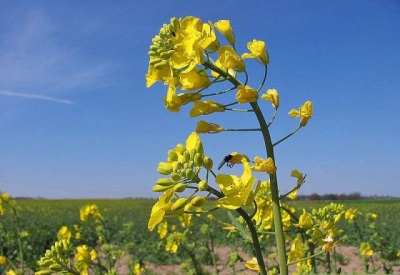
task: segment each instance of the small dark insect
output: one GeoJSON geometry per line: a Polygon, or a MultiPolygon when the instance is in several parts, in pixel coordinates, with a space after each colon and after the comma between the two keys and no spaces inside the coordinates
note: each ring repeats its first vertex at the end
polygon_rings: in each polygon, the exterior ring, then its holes
{"type": "Polygon", "coordinates": [[[226,162],[227,164],[227,166],[231,168],[234,164],[232,164],[231,165],[230,160],[232,160],[233,156],[232,155],[228,155],[226,156],[225,156],[221,162],[218,167],[218,169],[219,171],[226,162]]]}

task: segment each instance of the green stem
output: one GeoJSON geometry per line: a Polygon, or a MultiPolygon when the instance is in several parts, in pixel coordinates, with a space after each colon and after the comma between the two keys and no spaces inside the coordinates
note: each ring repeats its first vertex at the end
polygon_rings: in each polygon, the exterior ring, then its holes
{"type": "Polygon", "coordinates": [[[24,270],[24,261],[22,244],[21,239],[21,231],[22,233],[20,226],[20,218],[16,208],[10,204],[9,204],[12,211],[14,215],[16,220],[17,234],[17,240],[19,249],[20,265],[21,270],[24,270]]]}
{"type": "MultiPolygon", "coordinates": [[[[263,256],[261,251],[261,247],[259,241],[257,232],[252,220],[248,214],[241,208],[236,209],[236,211],[241,215],[248,226],[251,235],[254,251],[256,256],[260,271],[260,274],[265,275],[267,275],[266,267],[264,261],[263,256]]],[[[209,192],[210,192],[220,198],[224,197],[224,194],[223,194],[219,191],[209,186],[209,192]]]]}
{"type": "Polygon", "coordinates": [[[286,136],[273,144],[271,145],[274,146],[275,146],[282,142],[297,132],[302,126],[299,126],[298,128],[291,133],[286,136]]]}
{"type": "MultiPolygon", "coordinates": [[[[289,274],[288,273],[287,258],[285,244],[285,239],[283,227],[281,211],[280,204],[278,184],[276,172],[270,175],[270,179],[272,202],[272,206],[274,218],[275,233],[275,238],[276,238],[280,270],[280,274],[285,275],[289,274]]],[[[264,117],[261,111],[257,102],[252,102],[251,105],[256,115],[260,125],[262,133],[264,139],[267,156],[271,158],[275,161],[273,146],[268,127],[264,117]]]]}
{"type": "Polygon", "coordinates": [[[316,258],[316,257],[321,255],[325,253],[326,252],[319,252],[321,253],[314,254],[304,258],[288,263],[288,265],[292,265],[296,263],[304,261],[310,259],[316,258]]]}
{"type": "Polygon", "coordinates": [[[235,210],[241,215],[248,226],[250,233],[252,238],[255,255],[256,256],[258,265],[260,270],[260,274],[265,275],[267,274],[266,269],[261,250],[261,248],[258,237],[257,231],[250,217],[242,208],[239,208],[235,210]]]}
{"type": "Polygon", "coordinates": [[[249,128],[247,129],[223,129],[223,131],[238,131],[236,132],[244,131],[248,132],[249,131],[261,131],[261,129],[259,128],[249,128]]]}
{"type": "MultiPolygon", "coordinates": [[[[258,237],[257,232],[251,219],[248,215],[243,209],[240,208],[236,211],[243,217],[247,224],[249,228],[253,242],[253,247],[255,251],[256,256],[260,271],[260,274],[266,275],[267,273],[258,237]]],[[[237,79],[213,64],[209,62],[206,62],[203,64],[206,69],[209,68],[214,71],[221,75],[229,81],[236,87],[242,84],[237,79]]],[[[259,119],[261,128],[265,128],[268,132],[267,124],[266,126],[265,120],[256,102],[252,104],[253,110],[256,111],[253,105],[257,106],[257,110],[256,114],[259,119]],[[260,120],[259,116],[261,116],[263,123],[260,120]]],[[[221,197],[222,194],[218,191],[209,187],[210,192],[214,194],[219,194],[218,197],[221,197]]],[[[287,274],[286,255],[285,250],[284,250],[285,267],[283,267],[284,271],[286,268],[286,273],[281,274],[287,274]]],[[[278,210],[280,215],[279,202],[279,196],[275,196],[277,200],[278,204],[278,210]]],[[[279,220],[282,225],[281,217],[279,216],[279,220]]],[[[282,235],[283,237],[283,227],[281,226],[282,235]]],[[[278,251],[280,251],[280,246],[278,246],[278,251]]],[[[275,221],[278,217],[274,216],[275,221]]],[[[284,247],[284,238],[283,240],[283,249],[284,247]]],[[[264,136],[265,129],[263,133],[264,136]]],[[[274,209],[274,213],[276,212],[274,209]]]]}

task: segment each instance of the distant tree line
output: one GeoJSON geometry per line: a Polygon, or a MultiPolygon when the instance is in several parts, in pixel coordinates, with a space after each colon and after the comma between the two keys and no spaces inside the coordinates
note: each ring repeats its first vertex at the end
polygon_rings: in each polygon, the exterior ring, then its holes
{"type": "Polygon", "coordinates": [[[326,200],[330,201],[341,200],[353,200],[374,199],[379,199],[377,198],[384,199],[388,199],[393,198],[395,197],[385,196],[375,196],[377,195],[371,196],[364,196],[359,192],[353,192],[355,193],[346,194],[344,193],[340,194],[336,194],[330,193],[321,195],[316,193],[313,193],[309,195],[298,195],[297,200],[307,200],[311,201],[326,200]]]}

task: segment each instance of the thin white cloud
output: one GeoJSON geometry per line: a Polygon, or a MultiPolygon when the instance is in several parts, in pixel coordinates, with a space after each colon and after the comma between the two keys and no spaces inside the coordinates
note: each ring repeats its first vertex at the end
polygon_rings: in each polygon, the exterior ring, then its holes
{"type": "Polygon", "coordinates": [[[12,18],[0,23],[5,30],[0,38],[0,89],[15,91],[39,91],[43,98],[36,99],[50,98],[83,89],[89,91],[106,85],[107,76],[110,75],[111,61],[88,58],[84,55],[85,50],[79,43],[75,44],[69,37],[64,44],[63,28],[58,23],[45,9],[33,9],[25,11],[25,16],[17,20],[12,18]],[[51,92],[53,96],[48,96],[51,92]]]}
{"type": "Polygon", "coordinates": [[[17,97],[31,99],[42,100],[55,102],[64,104],[71,105],[75,103],[73,101],[57,98],[52,97],[43,95],[36,94],[32,94],[22,93],[10,91],[0,91],[0,96],[17,97]]]}

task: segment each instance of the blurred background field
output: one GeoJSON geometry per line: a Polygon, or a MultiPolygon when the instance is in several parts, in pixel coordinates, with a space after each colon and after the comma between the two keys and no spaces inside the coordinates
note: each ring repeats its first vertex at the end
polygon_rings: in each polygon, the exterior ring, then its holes
{"type": "MultiPolygon", "coordinates": [[[[131,256],[141,261],[158,265],[179,265],[188,254],[184,250],[180,250],[176,253],[167,252],[155,229],[152,233],[146,228],[151,209],[156,200],[136,198],[134,199],[64,199],[60,200],[38,199],[17,199],[20,228],[28,233],[23,244],[27,265],[34,270],[37,266],[37,262],[47,249],[51,247],[57,239],[57,232],[63,226],[70,228],[79,223],[79,208],[89,204],[96,204],[107,222],[106,226],[113,242],[125,250],[131,256]]],[[[382,240],[388,243],[382,246],[400,248],[400,214],[400,199],[361,199],[358,200],[335,201],[335,203],[343,203],[346,209],[356,208],[363,213],[375,213],[378,217],[374,220],[374,225],[382,240]]],[[[240,246],[245,252],[251,247],[239,238],[227,238],[227,230],[222,229],[221,224],[207,225],[211,234],[200,234],[205,223],[200,217],[193,217],[202,221],[196,221],[191,229],[192,238],[194,235],[197,242],[203,243],[205,247],[211,244],[216,247],[231,247],[234,251],[240,246]]],[[[0,218],[0,252],[10,258],[17,257],[18,246],[12,235],[15,228],[16,219],[10,212],[0,218]]],[[[367,230],[368,225],[361,228],[345,222],[344,218],[339,228],[343,229],[342,238],[338,246],[346,246],[359,247],[361,230],[367,230]]],[[[322,207],[330,203],[329,201],[296,201],[289,204],[296,208],[296,212],[301,213],[302,208],[308,210],[322,207]]],[[[85,228],[82,232],[82,239],[95,246],[97,241],[95,233],[85,228]]],[[[206,265],[211,263],[212,259],[203,250],[205,257],[199,261],[206,265]]],[[[215,215],[218,219],[229,221],[223,212],[215,211],[215,215]]],[[[391,252],[386,250],[386,253],[393,253],[392,258],[396,262],[396,248],[391,252]]],[[[179,224],[179,220],[171,218],[169,224],[179,224]]],[[[273,243],[265,239],[267,246],[273,243]]],[[[345,265],[348,260],[342,260],[345,265]]]]}

